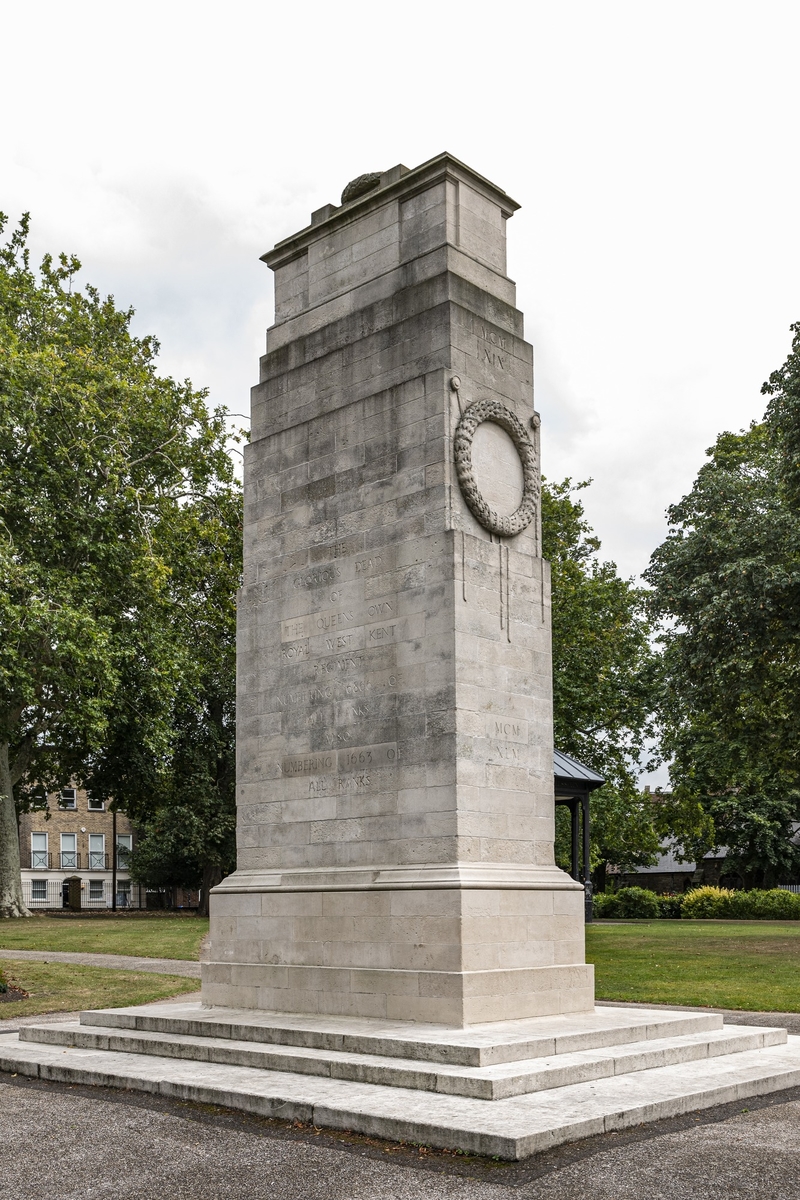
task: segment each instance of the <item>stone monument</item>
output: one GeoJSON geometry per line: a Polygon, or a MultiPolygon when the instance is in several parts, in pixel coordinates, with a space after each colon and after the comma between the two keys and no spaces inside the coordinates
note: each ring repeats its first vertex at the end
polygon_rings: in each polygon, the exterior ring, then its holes
{"type": "Polygon", "coordinates": [[[446,153],[411,171],[402,166],[352,181],[341,202],[313,212],[310,225],[263,256],[275,275],[275,317],[252,400],[252,433],[245,460],[245,569],[238,648],[238,867],[211,895],[211,959],[203,966],[203,999],[209,1005],[466,1025],[593,1009],[592,968],[584,963],[583,888],[553,864],[554,817],[549,575],[541,555],[538,417],[533,406],[532,356],[506,267],[506,223],[518,206],[506,193],[446,153]]]}
{"type": "Polygon", "coordinates": [[[276,275],[276,317],[253,400],[253,433],[245,465],[245,579],[240,603],[238,868],[211,895],[211,946],[202,967],[203,999],[81,1013],[80,1021],[29,1025],[0,1039],[0,1069],[72,1083],[124,1087],[301,1122],[496,1156],[521,1158],[566,1142],[799,1084],[800,1042],[780,1028],[725,1026],[719,1013],[593,1006],[591,968],[584,963],[583,889],[555,867],[549,592],[540,539],[538,419],[533,409],[531,353],[505,266],[505,223],[517,207],[505,193],[447,154],[410,171],[403,167],[355,180],[303,230],[264,256],[276,275]]]}

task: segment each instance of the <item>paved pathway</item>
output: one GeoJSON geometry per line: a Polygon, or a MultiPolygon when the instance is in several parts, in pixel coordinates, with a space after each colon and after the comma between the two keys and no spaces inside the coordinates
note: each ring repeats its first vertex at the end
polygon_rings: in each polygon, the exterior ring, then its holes
{"type": "Polygon", "coordinates": [[[185,960],[154,958],[121,955],[74,952],[40,951],[7,949],[0,949],[0,958],[7,959],[65,962],[112,969],[130,970],[148,973],[177,975],[200,979],[201,967],[200,962],[185,960]]]}
{"type": "Polygon", "coordinates": [[[168,1099],[108,1089],[65,1085],[0,1074],[0,1175],[5,1193],[17,1200],[109,1200],[234,1200],[575,1200],[582,1197],[601,1200],[798,1200],[797,1132],[800,1115],[799,1089],[760,1101],[740,1103],[562,1147],[520,1164],[502,1164],[430,1153],[346,1134],[337,1134],[168,1099]]]}

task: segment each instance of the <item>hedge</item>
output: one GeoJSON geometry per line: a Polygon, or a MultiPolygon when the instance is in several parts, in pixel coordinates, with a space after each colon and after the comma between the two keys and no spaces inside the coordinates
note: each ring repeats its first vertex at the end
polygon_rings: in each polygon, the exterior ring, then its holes
{"type": "Polygon", "coordinates": [[[738,891],[712,887],[702,887],[689,892],[684,897],[681,914],[684,918],[697,919],[707,918],[730,919],[800,920],[800,895],[782,889],[738,891]]]}
{"type": "Polygon", "coordinates": [[[704,885],[681,895],[663,895],[638,887],[626,887],[614,892],[599,893],[594,898],[594,915],[599,918],[616,919],[682,919],[800,920],[800,895],[782,889],[739,891],[704,885]]]}

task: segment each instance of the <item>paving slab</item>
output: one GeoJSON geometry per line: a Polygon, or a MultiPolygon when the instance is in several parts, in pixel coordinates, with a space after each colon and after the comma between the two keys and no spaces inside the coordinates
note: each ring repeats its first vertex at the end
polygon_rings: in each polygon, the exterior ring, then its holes
{"type": "Polygon", "coordinates": [[[786,1030],[741,1027],[638,1042],[480,1067],[438,1063],[345,1051],[254,1043],[229,1037],[202,1037],[64,1022],[56,1024],[34,1024],[20,1031],[20,1040],[48,1045],[121,1052],[319,1076],[491,1100],[563,1087],[569,1084],[753,1050],[787,1042],[786,1030]]]}
{"type": "Polygon", "coordinates": [[[157,1002],[144,1006],[87,1011],[81,1014],[81,1023],[205,1037],[223,1037],[418,1059],[424,1061],[480,1066],[678,1035],[722,1029],[722,1018],[713,1013],[676,1013],[606,1008],[580,1014],[529,1018],[525,1020],[492,1022],[460,1028],[438,1024],[370,1018],[309,1015],[201,1005],[187,997],[183,1004],[172,1002],[162,1010],[157,1002]]]}
{"type": "Polygon", "coordinates": [[[730,1105],[565,1145],[519,1164],[448,1155],[341,1133],[334,1133],[144,1094],[0,1075],[0,1102],[4,1135],[0,1140],[0,1174],[14,1199],[105,1200],[112,1192],[116,1200],[513,1200],[572,1200],[583,1195],[596,1200],[679,1200],[702,1196],[704,1200],[797,1200],[797,1133],[800,1103],[797,1090],[741,1105],[730,1105]],[[41,1154],[44,1138],[50,1153],[41,1154]]]}
{"type": "Polygon", "coordinates": [[[264,1116],[304,1121],[315,1125],[513,1159],[524,1158],[562,1143],[690,1111],[800,1085],[800,1039],[791,1036],[786,1044],[690,1064],[668,1067],[563,1087],[554,1091],[490,1102],[462,1097],[281,1072],[69,1047],[63,1048],[21,1041],[14,1034],[0,1036],[0,1069],[55,1081],[128,1088],[201,1103],[221,1105],[264,1116]]]}

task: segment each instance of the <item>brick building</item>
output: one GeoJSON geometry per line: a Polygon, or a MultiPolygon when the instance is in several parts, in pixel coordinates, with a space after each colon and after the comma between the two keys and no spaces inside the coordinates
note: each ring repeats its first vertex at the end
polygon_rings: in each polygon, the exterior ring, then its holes
{"type": "MultiPolygon", "coordinates": [[[[49,796],[47,809],[22,814],[19,828],[23,891],[26,902],[31,909],[77,906],[77,887],[81,908],[111,908],[113,899],[113,815],[102,801],[93,799],[85,790],[65,786],[60,792],[49,796]]],[[[146,907],[145,891],[132,883],[127,868],[127,860],[135,842],[135,831],[129,819],[120,812],[116,815],[117,907],[146,907]]]]}

